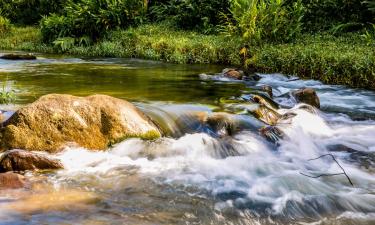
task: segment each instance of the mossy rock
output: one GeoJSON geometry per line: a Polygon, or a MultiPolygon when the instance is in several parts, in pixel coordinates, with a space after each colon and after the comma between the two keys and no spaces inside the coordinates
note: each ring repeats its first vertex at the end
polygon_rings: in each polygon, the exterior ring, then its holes
{"type": "Polygon", "coordinates": [[[130,137],[137,137],[145,139],[154,139],[161,136],[160,131],[152,121],[132,104],[124,100],[119,99],[104,95],[95,95],[87,97],[78,97],[70,95],[51,94],[42,97],[35,102],[18,110],[10,119],[5,122],[1,132],[1,150],[20,149],[35,151],[57,152],[67,146],[77,146],[95,150],[105,150],[111,145],[130,137]]]}

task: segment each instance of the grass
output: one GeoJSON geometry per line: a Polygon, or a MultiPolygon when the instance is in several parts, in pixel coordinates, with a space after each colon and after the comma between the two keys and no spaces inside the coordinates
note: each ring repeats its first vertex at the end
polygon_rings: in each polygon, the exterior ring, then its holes
{"type": "Polygon", "coordinates": [[[269,44],[258,50],[255,59],[254,65],[258,71],[267,72],[279,72],[287,74],[293,74],[305,78],[317,79],[330,84],[341,84],[353,87],[359,87],[371,89],[375,89],[375,49],[374,42],[370,43],[364,42],[361,36],[357,34],[338,37],[334,37],[329,35],[317,36],[308,35],[304,37],[296,43],[275,45],[269,44]]]}
{"type": "MultiPolygon", "coordinates": [[[[189,31],[176,31],[164,25],[144,25],[137,28],[110,32],[103,40],[90,46],[74,46],[63,51],[56,46],[46,45],[41,42],[41,34],[38,28],[29,27],[23,28],[15,27],[9,32],[0,36],[0,49],[29,51],[51,53],[60,53],[83,56],[120,57],[128,57],[161,60],[176,63],[206,63],[232,65],[236,66],[240,65],[240,57],[239,52],[243,43],[239,37],[228,37],[217,35],[205,35],[189,31]]],[[[366,41],[358,34],[336,37],[326,34],[324,35],[306,35],[292,43],[284,44],[276,44],[270,43],[259,46],[250,46],[251,58],[249,66],[260,72],[280,72],[286,74],[297,75],[301,77],[317,79],[329,84],[343,84],[356,87],[375,89],[375,40],[366,41]]]]}

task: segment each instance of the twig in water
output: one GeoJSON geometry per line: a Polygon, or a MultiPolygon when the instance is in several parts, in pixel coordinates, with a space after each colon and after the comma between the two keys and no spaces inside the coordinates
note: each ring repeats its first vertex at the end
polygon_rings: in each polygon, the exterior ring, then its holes
{"type": "Polygon", "coordinates": [[[301,172],[299,173],[302,175],[312,178],[317,178],[325,176],[332,176],[341,175],[345,175],[351,185],[354,187],[354,185],[344,169],[339,163],[336,159],[332,154],[325,154],[313,159],[309,159],[308,161],[312,161],[315,160],[328,156],[330,156],[341,169],[344,172],[340,173],[326,174],[322,174],[315,176],[308,175],[301,172]]]}
{"type": "Polygon", "coordinates": [[[290,82],[300,80],[300,78],[292,78],[294,79],[290,79],[285,82],[290,82]]]}

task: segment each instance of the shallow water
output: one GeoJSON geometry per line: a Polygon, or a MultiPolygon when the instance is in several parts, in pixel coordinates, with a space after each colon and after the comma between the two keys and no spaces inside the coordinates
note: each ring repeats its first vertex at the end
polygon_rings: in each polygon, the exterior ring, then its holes
{"type": "MultiPolygon", "coordinates": [[[[66,169],[56,172],[26,173],[33,185],[25,189],[0,192],[0,224],[326,224],[375,224],[375,93],[371,91],[352,89],[341,86],[325,85],[317,81],[307,80],[288,81],[292,78],[277,74],[263,75],[259,82],[233,81],[216,74],[222,70],[223,66],[191,65],[176,65],[150,61],[121,59],[82,59],[41,55],[39,60],[13,62],[0,60],[0,80],[7,79],[6,88],[17,90],[16,106],[1,106],[5,108],[16,108],[30,102],[47,93],[65,93],[84,96],[97,93],[110,95],[129,100],[162,125],[168,136],[155,141],[130,139],[116,145],[104,152],[91,152],[84,149],[68,148],[54,157],[61,159],[66,169]],[[259,130],[264,124],[248,114],[234,115],[234,119],[240,121],[241,129],[231,137],[218,135],[200,123],[194,115],[204,112],[231,111],[232,105],[220,104],[220,98],[241,97],[245,99],[262,84],[272,85],[276,101],[292,109],[279,109],[279,113],[292,112],[297,115],[277,126],[287,135],[276,144],[261,136],[259,130]],[[307,86],[315,88],[320,98],[322,109],[314,113],[302,109],[289,96],[288,91],[307,86]],[[314,179],[300,174],[317,175],[324,173],[341,173],[340,167],[329,157],[308,161],[326,153],[332,153],[354,183],[353,187],[344,175],[324,177],[314,179]]],[[[235,104],[235,107],[252,107],[248,105],[235,104]]]]}

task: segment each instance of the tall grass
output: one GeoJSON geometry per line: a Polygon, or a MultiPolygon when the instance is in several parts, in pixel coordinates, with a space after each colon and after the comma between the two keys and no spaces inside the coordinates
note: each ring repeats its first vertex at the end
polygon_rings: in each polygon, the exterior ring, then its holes
{"type": "Polygon", "coordinates": [[[227,33],[234,35],[238,34],[242,36],[246,42],[261,44],[265,41],[270,41],[287,42],[297,37],[301,32],[302,27],[303,7],[301,0],[298,0],[289,6],[286,5],[284,0],[231,0],[231,17],[227,19],[227,25],[224,27],[227,33]]]}

